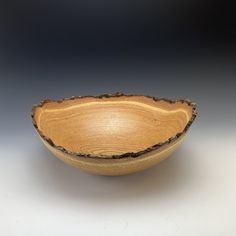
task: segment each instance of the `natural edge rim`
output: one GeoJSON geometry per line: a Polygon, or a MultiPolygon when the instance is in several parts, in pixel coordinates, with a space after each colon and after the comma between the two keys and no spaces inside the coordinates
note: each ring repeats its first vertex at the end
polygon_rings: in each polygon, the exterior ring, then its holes
{"type": "Polygon", "coordinates": [[[59,100],[47,99],[42,100],[39,104],[33,105],[31,113],[32,122],[36,130],[44,141],[54,148],[66,154],[71,155],[75,157],[80,157],[96,159],[119,159],[131,157],[134,158],[142,156],[142,155],[159,149],[168,144],[175,142],[187,132],[195,119],[197,115],[197,104],[187,99],[180,99],[174,100],[163,98],[159,98],[152,96],[145,95],[127,94],[118,92],[111,94],[104,94],[96,96],[73,96],[69,98],[64,98],[59,100]],[[43,134],[39,129],[36,122],[34,117],[35,111],[38,107],[42,107],[46,103],[54,102],[61,103],[66,100],[72,100],[84,98],[97,98],[101,99],[103,98],[122,97],[122,96],[126,97],[141,96],[145,97],[150,98],[157,102],[160,101],[164,101],[173,104],[179,102],[186,103],[192,107],[192,115],[182,132],[180,132],[163,142],[158,143],[141,151],[137,152],[130,152],[124,153],[120,155],[110,155],[112,156],[104,155],[94,155],[75,152],[70,151],[61,146],[57,145],[48,137],[43,134]]]}

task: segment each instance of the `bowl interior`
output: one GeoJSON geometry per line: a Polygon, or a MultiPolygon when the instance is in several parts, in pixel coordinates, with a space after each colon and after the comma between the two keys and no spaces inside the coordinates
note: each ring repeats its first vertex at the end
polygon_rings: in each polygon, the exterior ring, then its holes
{"type": "Polygon", "coordinates": [[[186,102],[178,102],[172,103],[163,100],[157,101],[144,96],[131,96],[133,97],[119,96],[121,97],[98,98],[88,97],[69,100],[65,100],[62,102],[48,102],[36,108],[34,112],[34,119],[41,133],[52,140],[55,145],[61,146],[70,151],[80,153],[98,155],[118,155],[129,152],[138,152],[168,139],[183,131],[192,116],[192,107],[186,102]]]}

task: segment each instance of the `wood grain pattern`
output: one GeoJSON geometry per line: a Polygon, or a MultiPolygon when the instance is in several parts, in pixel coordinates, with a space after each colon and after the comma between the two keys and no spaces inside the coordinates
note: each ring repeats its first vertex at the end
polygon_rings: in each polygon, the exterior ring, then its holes
{"type": "Polygon", "coordinates": [[[196,109],[195,104],[184,100],[174,101],[163,99],[160,100],[145,96],[134,96],[118,94],[114,95],[95,97],[83,97],[68,99],[61,101],[45,101],[41,104],[33,108],[32,116],[34,124],[43,141],[50,151],[55,154],[58,158],[69,164],[95,174],[112,175],[118,175],[131,173],[145,169],[159,162],[164,159],[173,152],[182,140],[187,130],[193,121],[196,115],[196,109]]]}

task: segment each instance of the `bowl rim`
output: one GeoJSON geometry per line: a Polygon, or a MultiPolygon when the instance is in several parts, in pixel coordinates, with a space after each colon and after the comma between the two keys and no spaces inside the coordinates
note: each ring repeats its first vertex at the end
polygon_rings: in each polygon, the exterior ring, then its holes
{"type": "Polygon", "coordinates": [[[95,159],[120,159],[132,157],[133,158],[141,157],[142,155],[159,149],[163,147],[168,144],[172,143],[176,141],[186,134],[198,114],[197,109],[197,104],[188,99],[179,99],[173,100],[165,98],[160,98],[152,96],[147,95],[133,94],[126,94],[119,92],[108,94],[103,94],[95,96],[90,95],[80,96],[74,96],[57,100],[51,99],[47,99],[41,100],[41,102],[32,106],[31,115],[33,125],[40,136],[45,142],[54,148],[66,154],[71,155],[75,157],[81,157],[95,159]],[[84,98],[91,98],[100,99],[104,98],[123,97],[144,97],[149,98],[156,102],[163,101],[167,102],[170,104],[174,104],[178,102],[185,103],[192,108],[192,112],[191,117],[182,132],[177,133],[173,136],[162,142],[160,142],[137,152],[128,152],[121,154],[117,155],[101,155],[87,154],[79,152],[74,152],[67,149],[62,146],[57,145],[39,129],[35,119],[35,113],[36,109],[42,107],[47,103],[55,102],[57,103],[61,103],[68,100],[76,100],[84,98]]]}

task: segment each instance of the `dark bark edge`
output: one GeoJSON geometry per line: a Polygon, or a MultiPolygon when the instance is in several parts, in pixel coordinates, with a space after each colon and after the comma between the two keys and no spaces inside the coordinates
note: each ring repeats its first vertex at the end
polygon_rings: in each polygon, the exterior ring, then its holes
{"type": "Polygon", "coordinates": [[[172,143],[176,141],[187,132],[195,119],[197,115],[197,107],[196,103],[192,102],[193,101],[183,99],[173,100],[168,99],[164,98],[159,98],[150,96],[140,95],[129,95],[121,93],[117,92],[119,93],[109,94],[104,94],[97,96],[73,96],[69,98],[65,98],[60,100],[56,100],[46,99],[42,101],[38,104],[33,106],[32,109],[31,115],[32,119],[32,122],[35,128],[43,140],[49,144],[49,145],[58,150],[64,153],[71,155],[75,157],[79,157],[97,159],[118,159],[130,157],[134,158],[139,157],[142,155],[161,148],[168,144],[172,143]],[[192,115],[190,119],[186,125],[183,131],[178,133],[165,141],[160,143],[158,143],[141,151],[137,152],[129,152],[119,155],[113,155],[109,156],[105,155],[94,155],[75,152],[70,151],[61,146],[56,145],[51,139],[43,134],[39,129],[37,125],[34,117],[35,111],[38,107],[42,107],[47,103],[54,102],[61,103],[66,100],[72,100],[84,98],[97,98],[101,99],[104,98],[119,97],[123,97],[121,96],[127,97],[138,96],[142,96],[153,99],[155,101],[165,101],[171,104],[173,104],[179,102],[185,103],[192,107],[192,115]]]}

